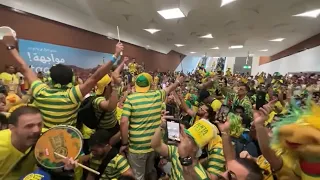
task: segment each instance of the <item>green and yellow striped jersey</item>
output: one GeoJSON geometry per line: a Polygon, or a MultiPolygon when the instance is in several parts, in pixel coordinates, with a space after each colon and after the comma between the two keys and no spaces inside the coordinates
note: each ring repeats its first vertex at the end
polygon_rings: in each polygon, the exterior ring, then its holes
{"type": "Polygon", "coordinates": [[[161,120],[161,110],[162,104],[166,96],[166,92],[163,90],[157,90],[155,91],[149,91],[145,93],[134,93],[129,95],[126,100],[124,104],[123,112],[122,116],[129,118],[129,152],[134,153],[146,153],[154,151],[151,147],[151,139],[156,129],[160,126],[161,120]]]}
{"type": "Polygon", "coordinates": [[[56,88],[51,88],[47,85],[39,80],[36,81],[31,84],[32,93],[34,100],[33,104],[41,111],[44,121],[44,127],[49,128],[59,125],[70,125],[75,126],[76,122],[77,112],[83,98],[79,86],[74,86],[68,89],[56,88]]]}

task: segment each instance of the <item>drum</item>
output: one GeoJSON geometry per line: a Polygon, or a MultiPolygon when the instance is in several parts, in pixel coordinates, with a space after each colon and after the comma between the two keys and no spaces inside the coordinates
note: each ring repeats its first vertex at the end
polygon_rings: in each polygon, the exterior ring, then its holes
{"type": "Polygon", "coordinates": [[[63,158],[59,157],[54,153],[57,153],[66,157],[71,158],[71,157],[75,159],[79,156],[83,146],[83,137],[80,131],[74,127],[70,126],[60,125],[50,129],[43,134],[42,135],[37,142],[34,151],[36,159],[41,166],[45,168],[53,170],[60,169],[64,167],[63,158]]]}

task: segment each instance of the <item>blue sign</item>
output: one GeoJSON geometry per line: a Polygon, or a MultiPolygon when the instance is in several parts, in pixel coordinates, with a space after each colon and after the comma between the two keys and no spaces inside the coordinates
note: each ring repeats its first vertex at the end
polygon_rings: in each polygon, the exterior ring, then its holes
{"type": "Polygon", "coordinates": [[[93,51],[80,49],[57,45],[27,40],[19,39],[19,52],[22,57],[30,66],[35,72],[40,72],[48,73],[51,67],[56,64],[62,64],[70,66],[75,72],[84,75],[90,73],[100,65],[108,61],[112,58],[112,54],[93,51]]]}

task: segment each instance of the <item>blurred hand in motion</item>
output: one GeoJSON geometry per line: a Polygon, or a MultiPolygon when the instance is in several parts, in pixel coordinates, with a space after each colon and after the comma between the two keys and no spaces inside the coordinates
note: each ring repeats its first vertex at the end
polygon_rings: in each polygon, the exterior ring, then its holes
{"type": "Polygon", "coordinates": [[[120,43],[117,43],[115,52],[117,53],[115,54],[118,54],[124,50],[124,48],[123,44],[119,42],[120,43]]]}
{"type": "Polygon", "coordinates": [[[264,125],[265,121],[267,121],[269,118],[269,114],[272,112],[274,104],[277,102],[277,99],[275,99],[271,101],[267,104],[266,104],[257,111],[254,112],[254,124],[257,125],[264,125]]]}
{"type": "Polygon", "coordinates": [[[66,170],[70,170],[75,169],[78,165],[78,161],[77,160],[73,160],[73,158],[67,158],[63,160],[64,164],[64,169],[66,170]]]}
{"type": "Polygon", "coordinates": [[[3,44],[7,46],[7,47],[12,46],[16,46],[16,41],[15,37],[14,37],[11,35],[7,36],[4,36],[2,40],[3,44]]]}

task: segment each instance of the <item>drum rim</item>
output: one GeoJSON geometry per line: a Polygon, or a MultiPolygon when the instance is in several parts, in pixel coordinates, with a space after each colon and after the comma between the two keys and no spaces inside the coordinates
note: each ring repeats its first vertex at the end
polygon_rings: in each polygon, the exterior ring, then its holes
{"type": "MultiPolygon", "coordinates": [[[[43,133],[41,135],[39,139],[40,139],[42,135],[43,135],[49,131],[53,129],[57,129],[61,128],[68,129],[68,128],[73,130],[80,136],[81,140],[80,143],[81,141],[81,147],[75,158],[75,159],[79,157],[82,151],[83,145],[83,136],[81,132],[76,128],[72,126],[66,125],[58,125],[56,126],[55,126],[49,129],[43,133]]],[[[36,149],[38,142],[38,140],[35,146],[34,154],[35,158],[39,165],[43,167],[44,168],[54,170],[63,168],[65,166],[55,167],[55,168],[44,166],[39,160],[36,154],[36,149]]]]}

